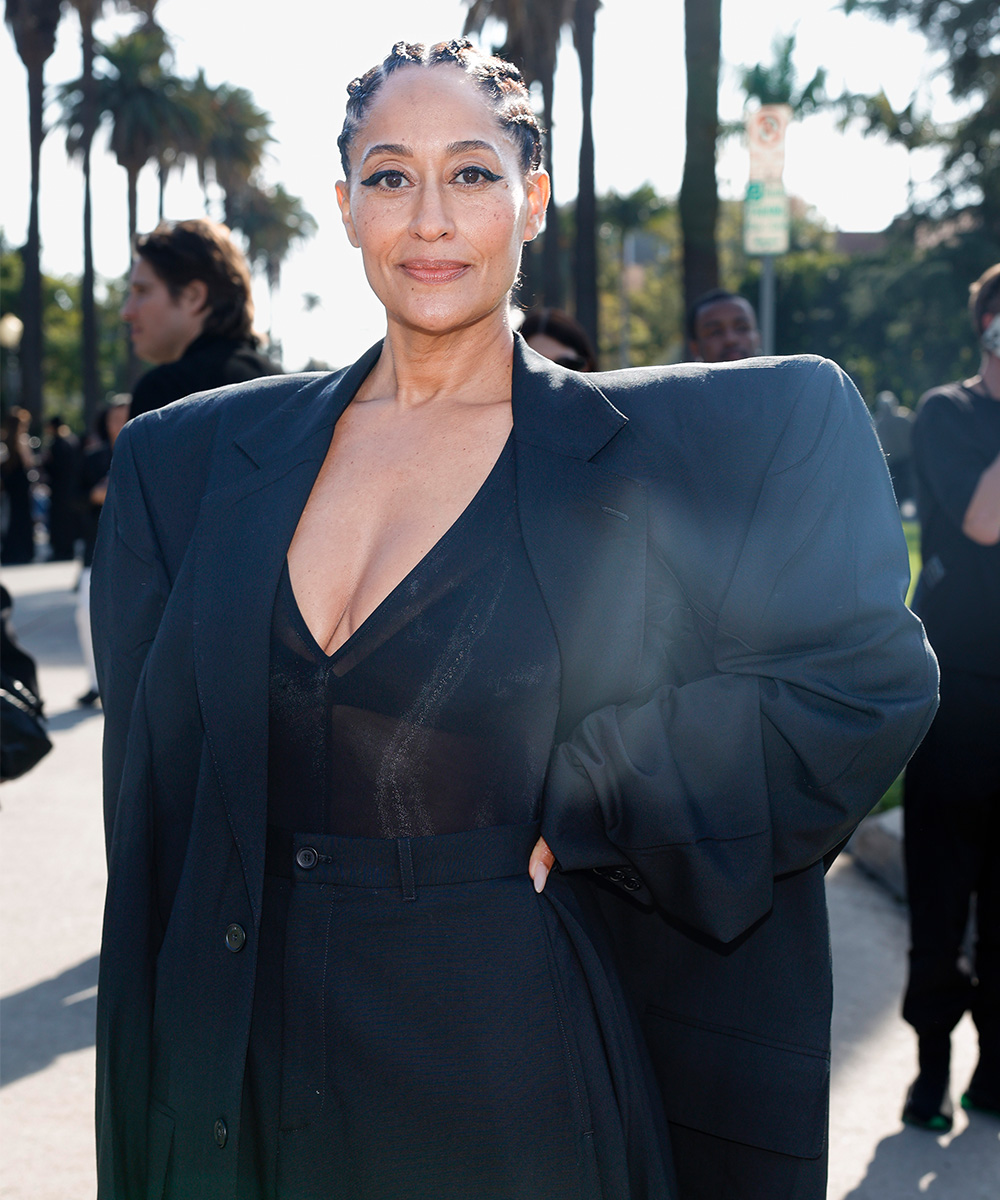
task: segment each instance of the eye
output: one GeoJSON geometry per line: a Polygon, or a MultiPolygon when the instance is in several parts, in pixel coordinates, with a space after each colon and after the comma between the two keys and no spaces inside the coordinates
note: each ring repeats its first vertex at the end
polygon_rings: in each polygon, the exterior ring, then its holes
{"type": "Polygon", "coordinates": [[[476,166],[465,168],[458,172],[456,179],[464,185],[473,186],[486,182],[495,182],[501,179],[501,176],[485,168],[476,166]]]}
{"type": "Polygon", "coordinates": [[[386,169],[375,172],[366,179],[361,181],[363,187],[381,187],[387,190],[400,190],[409,184],[405,175],[399,169],[386,169]]]}

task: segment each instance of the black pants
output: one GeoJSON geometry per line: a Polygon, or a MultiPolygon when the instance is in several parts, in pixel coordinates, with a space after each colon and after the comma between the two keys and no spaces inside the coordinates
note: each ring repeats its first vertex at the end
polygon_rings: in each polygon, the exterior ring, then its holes
{"type": "Polygon", "coordinates": [[[1000,679],[942,669],[940,707],[929,732],[907,768],[904,791],[906,868],[911,928],[910,972],[902,1014],[920,1036],[951,1032],[966,1011],[970,1010],[979,1032],[981,1061],[1000,1076],[1000,679]],[[973,894],[976,898],[976,938],[972,974],[959,959],[973,894]]]}

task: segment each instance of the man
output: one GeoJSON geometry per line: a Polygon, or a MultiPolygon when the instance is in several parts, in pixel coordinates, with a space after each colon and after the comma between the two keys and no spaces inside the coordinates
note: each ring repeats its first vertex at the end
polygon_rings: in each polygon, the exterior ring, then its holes
{"type": "Polygon", "coordinates": [[[152,233],[138,238],[127,299],[120,314],[129,327],[135,353],[155,367],[139,380],[132,395],[131,417],[155,409],[193,393],[280,372],[278,368],[256,350],[257,339],[252,329],[253,313],[249,268],[226,226],[204,219],[161,223],[152,233]]]}
{"type": "Polygon", "coordinates": [[[941,664],[940,707],[929,733],[908,767],[905,783],[905,849],[911,924],[910,972],[902,1013],[919,1035],[919,1074],[908,1093],[902,1117],[909,1123],[941,1132],[952,1127],[952,1106],[949,1094],[950,1033],[966,1011],[970,1011],[979,1034],[979,1062],[961,1100],[963,1107],[1000,1113],[1000,674],[1000,262],[985,272],[970,288],[970,311],[983,354],[978,375],[934,389],[921,398],[913,435],[918,508],[922,526],[923,568],[914,603],[941,664]],[[972,974],[960,961],[972,895],[976,896],[977,940],[972,974]]]}
{"type": "Polygon", "coordinates": [[[709,363],[730,362],[761,354],[761,342],[754,309],[746,299],[723,289],[714,289],[698,298],[692,305],[687,316],[687,334],[691,356],[694,360],[709,363]]]}

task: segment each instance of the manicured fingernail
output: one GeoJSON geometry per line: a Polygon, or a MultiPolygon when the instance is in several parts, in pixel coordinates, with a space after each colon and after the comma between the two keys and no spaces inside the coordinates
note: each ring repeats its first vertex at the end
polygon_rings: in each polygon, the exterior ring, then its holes
{"type": "Polygon", "coordinates": [[[541,893],[545,886],[548,874],[548,869],[544,863],[540,861],[535,863],[532,874],[533,882],[536,893],[541,893]]]}

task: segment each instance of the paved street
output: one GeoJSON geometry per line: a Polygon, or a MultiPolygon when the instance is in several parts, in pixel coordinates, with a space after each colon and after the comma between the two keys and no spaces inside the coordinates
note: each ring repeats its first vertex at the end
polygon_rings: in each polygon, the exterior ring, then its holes
{"type": "MultiPolygon", "coordinates": [[[[0,917],[2,933],[2,1089],[0,1093],[0,1196],[8,1200],[90,1200],[94,1194],[92,1155],[93,1029],[104,871],[100,810],[99,760],[102,719],[99,711],[76,709],[74,699],[87,688],[72,620],[76,564],[43,564],[5,569],[4,580],[15,599],[14,625],[23,643],[38,659],[54,749],[32,773],[0,789],[0,917]]],[[[898,1015],[905,965],[906,930],[904,909],[844,855],[832,871],[829,885],[836,992],[829,1200],[996,1200],[1000,1193],[1000,1120],[958,1113],[952,1135],[938,1137],[902,1126],[898,1113],[916,1062],[913,1036],[898,1015]]],[[[968,1021],[955,1033],[955,1101],[975,1066],[975,1033],[968,1021]]]]}

